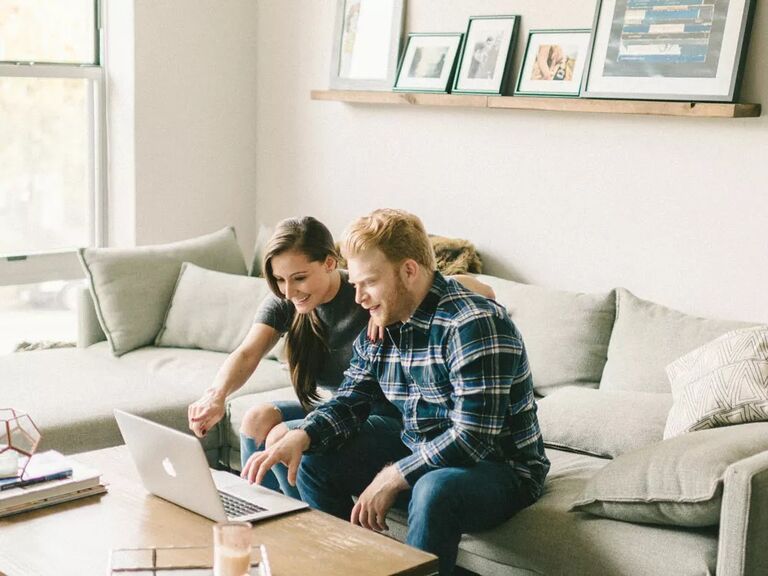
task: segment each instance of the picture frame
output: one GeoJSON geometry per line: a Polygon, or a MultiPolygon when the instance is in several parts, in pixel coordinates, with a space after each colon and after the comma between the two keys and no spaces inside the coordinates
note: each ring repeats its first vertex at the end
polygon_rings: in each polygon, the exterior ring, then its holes
{"type": "Polygon", "coordinates": [[[463,37],[463,33],[410,33],[399,65],[395,84],[393,90],[400,91],[445,93],[449,91],[455,70],[457,57],[463,37]]]}
{"type": "Polygon", "coordinates": [[[755,0],[720,0],[708,3],[681,3],[668,0],[597,0],[588,70],[584,77],[581,96],[592,98],[627,98],[631,99],[733,102],[737,99],[754,11],[755,0]]]}
{"type": "Polygon", "coordinates": [[[470,16],[465,34],[453,87],[453,92],[458,93],[493,94],[506,94],[508,90],[509,80],[520,17],[516,15],[492,15],[488,16],[470,16]]]}
{"type": "Polygon", "coordinates": [[[517,80],[514,94],[526,96],[579,97],[583,77],[587,65],[592,29],[539,29],[529,31],[526,49],[517,80]]]}
{"type": "Polygon", "coordinates": [[[337,5],[329,84],[331,89],[340,90],[390,90],[395,80],[402,43],[405,9],[405,0],[337,0],[337,5]]]}

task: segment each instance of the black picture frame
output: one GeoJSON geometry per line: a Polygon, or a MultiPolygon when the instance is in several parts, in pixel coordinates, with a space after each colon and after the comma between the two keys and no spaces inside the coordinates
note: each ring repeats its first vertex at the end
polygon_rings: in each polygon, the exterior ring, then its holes
{"type": "Polygon", "coordinates": [[[392,90],[407,92],[449,93],[456,67],[457,58],[463,37],[463,33],[409,33],[398,69],[395,84],[392,90]]]}
{"type": "Polygon", "coordinates": [[[591,29],[538,29],[529,31],[525,54],[519,70],[514,92],[514,96],[576,97],[580,95],[581,86],[587,67],[591,29]],[[541,49],[547,49],[551,52],[553,47],[560,48],[560,53],[556,62],[551,63],[551,70],[541,72],[537,61],[541,56],[541,49]]]}
{"type": "Polygon", "coordinates": [[[713,4],[687,5],[681,2],[681,10],[669,10],[669,3],[662,0],[642,2],[642,10],[632,9],[634,0],[598,0],[595,13],[588,70],[584,77],[581,96],[591,98],[733,102],[738,99],[756,0],[722,0],[713,4]]]}
{"type": "Polygon", "coordinates": [[[520,22],[520,15],[483,15],[485,16],[470,16],[462,46],[454,79],[452,91],[456,93],[502,95],[509,94],[511,70],[520,22]],[[483,59],[477,58],[484,55],[483,59]]]}

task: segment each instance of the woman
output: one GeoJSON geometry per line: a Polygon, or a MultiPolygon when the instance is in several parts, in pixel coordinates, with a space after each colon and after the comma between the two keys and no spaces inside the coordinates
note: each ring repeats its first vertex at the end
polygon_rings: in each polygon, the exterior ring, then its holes
{"type": "MultiPolygon", "coordinates": [[[[200,438],[224,416],[226,397],[241,387],[255,370],[261,360],[274,346],[282,334],[286,334],[286,350],[291,381],[299,401],[283,401],[256,405],[246,412],[241,425],[241,460],[244,476],[249,473],[249,458],[264,446],[277,441],[291,428],[297,426],[319,400],[318,387],[331,393],[338,388],[352,355],[352,343],[369,322],[369,313],[355,302],[355,289],[348,281],[347,272],[337,268],[338,257],[331,234],[323,224],[311,217],[281,221],[266,247],[264,261],[264,275],[274,295],[266,299],[259,308],[252,327],[243,342],[226,360],[215,377],[214,383],[199,400],[190,405],[188,411],[189,427],[200,438]]],[[[277,479],[271,472],[262,484],[273,489],[281,489],[285,494],[299,498],[296,488],[288,484],[284,469],[277,468],[277,479]]],[[[455,276],[466,286],[492,298],[492,289],[469,276],[455,276]]],[[[387,402],[372,409],[372,417],[399,418],[397,410],[387,402]]]]}

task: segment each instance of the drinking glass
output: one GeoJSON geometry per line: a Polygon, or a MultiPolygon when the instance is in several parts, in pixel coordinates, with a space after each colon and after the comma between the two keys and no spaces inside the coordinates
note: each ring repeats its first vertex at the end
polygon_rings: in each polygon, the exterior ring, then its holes
{"type": "Polygon", "coordinates": [[[224,522],[213,525],[214,557],[213,568],[214,576],[241,576],[250,574],[251,542],[251,524],[247,522],[224,522]]]}

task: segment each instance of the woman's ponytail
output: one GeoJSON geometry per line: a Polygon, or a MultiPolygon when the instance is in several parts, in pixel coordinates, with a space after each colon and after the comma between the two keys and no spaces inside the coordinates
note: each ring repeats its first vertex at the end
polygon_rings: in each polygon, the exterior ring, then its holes
{"type": "Polygon", "coordinates": [[[328,352],[325,331],[316,311],[305,314],[296,313],[286,337],[286,349],[291,379],[297,396],[304,409],[309,412],[321,398],[317,392],[316,379],[323,366],[323,360],[328,352]]]}

